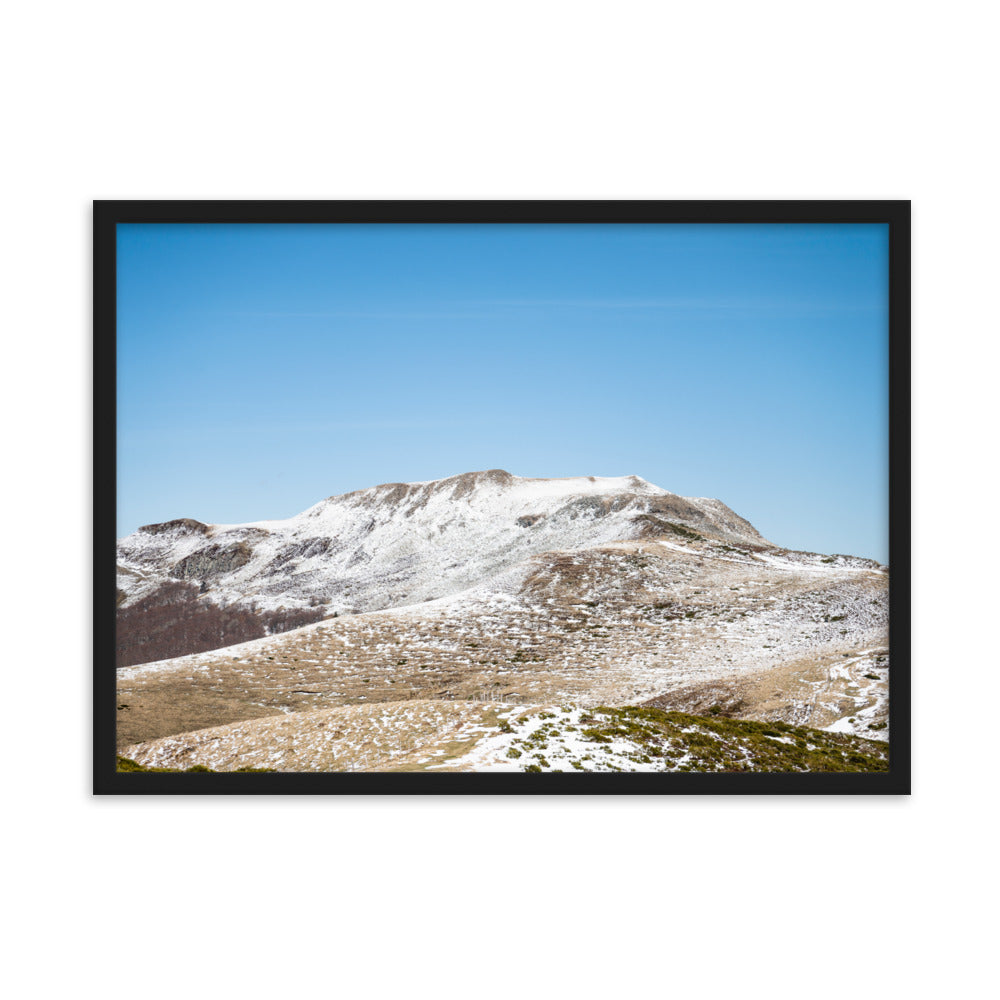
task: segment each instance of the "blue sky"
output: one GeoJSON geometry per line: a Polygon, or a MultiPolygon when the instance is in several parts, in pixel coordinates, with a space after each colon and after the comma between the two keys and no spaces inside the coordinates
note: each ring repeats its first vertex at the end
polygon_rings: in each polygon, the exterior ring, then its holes
{"type": "Polygon", "coordinates": [[[177,516],[224,523],[291,516],[327,496],[390,481],[426,480],[496,466],[522,476],[638,475],[678,494],[719,497],[774,542],[793,548],[888,558],[887,513],[888,230],[882,225],[154,225],[118,226],[118,534],[177,516]]]}

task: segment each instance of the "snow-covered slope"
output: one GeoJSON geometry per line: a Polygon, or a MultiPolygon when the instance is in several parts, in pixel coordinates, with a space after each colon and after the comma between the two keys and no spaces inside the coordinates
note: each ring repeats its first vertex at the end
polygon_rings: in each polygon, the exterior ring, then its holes
{"type": "Polygon", "coordinates": [[[768,545],[755,529],[718,500],[681,497],[635,476],[552,479],[520,478],[498,469],[423,483],[389,484],[326,499],[293,518],[239,525],[208,525],[187,518],[144,527],[118,542],[120,606],[127,608],[174,580],[198,585],[199,601],[266,611],[310,607],[323,615],[405,606],[456,594],[512,570],[541,552],[588,548],[616,541],[688,531],[726,541],[768,545]]]}
{"type": "MultiPolygon", "coordinates": [[[[307,770],[349,766],[326,753],[348,716],[317,717],[315,713],[369,705],[386,733],[409,727],[414,738],[437,725],[445,745],[472,737],[461,728],[480,716],[454,710],[454,704],[599,707],[649,704],[661,709],[844,730],[869,739],[887,735],[888,647],[888,569],[868,559],[791,551],[773,546],[720,501],[680,497],[636,477],[530,480],[491,470],[428,483],[391,484],[325,500],[292,519],[241,525],[207,525],[190,519],[149,526],[119,542],[123,593],[119,619],[118,742],[134,758],[154,763],[134,744],[239,723],[226,737],[264,741],[267,765],[307,770]],[[316,729],[320,758],[296,757],[289,749],[311,746],[316,729]],[[419,701],[429,713],[406,714],[419,701]]],[[[192,744],[186,735],[173,749],[192,744]]]]}

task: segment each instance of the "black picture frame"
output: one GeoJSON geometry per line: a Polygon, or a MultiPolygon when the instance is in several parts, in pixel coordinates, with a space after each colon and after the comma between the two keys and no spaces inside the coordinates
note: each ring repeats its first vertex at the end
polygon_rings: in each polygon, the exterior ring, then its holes
{"type": "Polygon", "coordinates": [[[911,793],[910,580],[910,201],[606,201],[94,201],[93,212],[94,515],[93,602],[93,793],[138,795],[331,794],[591,795],[906,794],[911,793]],[[116,367],[116,226],[127,223],[409,223],[881,223],[889,226],[889,530],[891,577],[889,593],[890,637],[890,770],[884,773],[576,773],[572,774],[472,773],[297,773],[253,774],[121,773],[116,771],[115,599],[116,367]]]}

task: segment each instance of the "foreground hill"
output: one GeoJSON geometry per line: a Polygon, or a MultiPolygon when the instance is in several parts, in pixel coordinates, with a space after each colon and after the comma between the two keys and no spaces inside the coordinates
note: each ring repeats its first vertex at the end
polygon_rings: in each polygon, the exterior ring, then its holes
{"type": "Polygon", "coordinates": [[[419,700],[379,705],[342,707],[210,728],[129,747],[125,752],[143,768],[312,771],[638,772],[716,772],[769,771],[802,772],[885,771],[888,766],[886,745],[872,741],[775,722],[738,721],[720,716],[702,717],[635,706],[582,708],[496,705],[419,700]]]}
{"type": "MultiPolygon", "coordinates": [[[[519,480],[496,472],[430,483],[366,491],[319,505],[299,518],[329,526],[364,499],[374,536],[385,539],[386,551],[372,544],[369,561],[343,562],[347,529],[329,535],[328,564],[312,554],[284,571],[297,600],[320,596],[323,579],[335,594],[347,591],[332,567],[343,566],[357,599],[380,603],[406,582],[406,595],[456,589],[431,600],[331,617],[279,635],[119,670],[118,744],[128,756],[149,764],[141,746],[183,733],[184,745],[195,745],[198,731],[239,724],[273,733],[274,750],[304,745],[320,711],[390,712],[400,745],[424,732],[407,705],[432,704],[441,712],[480,713],[510,706],[647,706],[654,709],[806,726],[884,742],[888,734],[888,571],[871,560],[788,551],[774,546],[718,501],[689,501],[639,480],[519,480]],[[417,517],[414,535],[407,543],[405,526],[417,517]],[[426,553],[430,570],[413,553],[426,553]]],[[[201,599],[240,583],[244,601],[253,600],[252,581],[270,579],[263,570],[276,559],[273,536],[251,562],[218,577],[201,599]]],[[[161,564],[194,556],[176,541],[155,546],[161,564]]],[[[252,758],[252,766],[289,766],[292,762],[252,758]]]]}
{"type": "Polygon", "coordinates": [[[754,528],[718,500],[681,497],[635,476],[614,478],[524,479],[498,469],[424,483],[390,484],[327,499],[291,519],[239,525],[209,525],[187,518],[142,527],[118,543],[118,666],[215,649],[332,617],[416,604],[454,595],[500,576],[541,552],[587,548],[685,530],[721,541],[767,545],[754,528]]]}

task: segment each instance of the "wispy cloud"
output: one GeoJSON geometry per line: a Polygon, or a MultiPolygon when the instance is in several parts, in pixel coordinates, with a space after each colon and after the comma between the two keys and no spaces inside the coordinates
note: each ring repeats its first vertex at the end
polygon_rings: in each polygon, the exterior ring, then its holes
{"type": "Polygon", "coordinates": [[[426,311],[420,308],[409,310],[383,311],[375,310],[340,310],[309,312],[293,311],[250,311],[228,312],[224,315],[246,318],[267,319],[385,319],[389,320],[440,319],[475,319],[481,316],[482,312],[426,311]]]}
{"type": "Polygon", "coordinates": [[[872,304],[844,301],[800,300],[776,298],[669,297],[665,298],[639,298],[501,299],[476,301],[468,304],[478,306],[522,308],[554,308],[604,310],[712,310],[741,311],[827,311],[836,310],[853,311],[874,308],[872,304]]]}
{"type": "Polygon", "coordinates": [[[225,312],[225,315],[253,319],[286,320],[379,320],[402,321],[425,320],[477,320],[498,309],[546,309],[596,311],[649,311],[754,312],[788,314],[846,312],[861,312],[880,308],[878,303],[863,301],[782,298],[778,297],[677,297],[658,298],[504,298],[442,302],[440,309],[427,309],[427,303],[415,304],[413,308],[397,308],[392,310],[350,309],[311,311],[278,310],[225,312]]]}
{"type": "Polygon", "coordinates": [[[665,308],[715,306],[720,304],[718,300],[685,298],[647,299],[591,299],[502,299],[474,301],[468,304],[479,306],[593,308],[610,309],[654,309],[665,308]]]}

